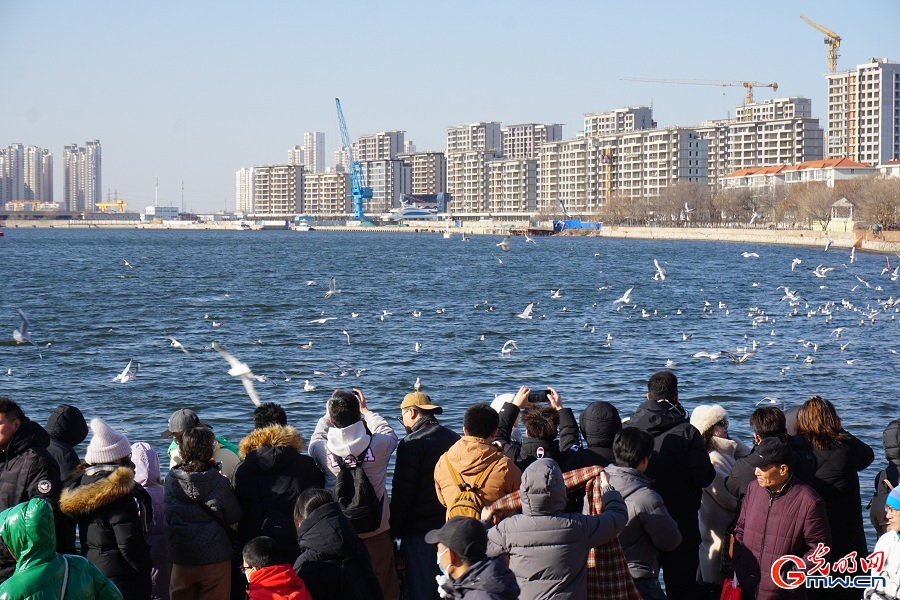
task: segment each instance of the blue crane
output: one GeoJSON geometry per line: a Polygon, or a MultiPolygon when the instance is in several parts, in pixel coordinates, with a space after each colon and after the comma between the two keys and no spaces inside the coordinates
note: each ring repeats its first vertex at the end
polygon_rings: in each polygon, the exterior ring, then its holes
{"type": "Polygon", "coordinates": [[[362,221],[366,220],[364,213],[364,200],[369,199],[373,197],[372,188],[363,186],[361,162],[354,159],[351,143],[341,106],[339,98],[335,98],[335,100],[340,127],[342,142],[343,146],[346,147],[349,154],[350,164],[350,173],[351,195],[354,201],[354,218],[358,221],[362,221]]]}

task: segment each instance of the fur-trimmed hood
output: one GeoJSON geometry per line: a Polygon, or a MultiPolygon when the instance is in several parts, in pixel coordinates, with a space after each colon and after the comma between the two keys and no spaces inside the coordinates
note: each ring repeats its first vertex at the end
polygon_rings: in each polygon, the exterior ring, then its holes
{"type": "Polygon", "coordinates": [[[255,464],[257,468],[265,472],[279,470],[294,459],[294,457],[302,452],[304,441],[301,435],[291,426],[272,425],[254,430],[239,443],[239,453],[241,458],[245,459],[252,454],[255,458],[255,464]]]}
{"type": "Polygon", "coordinates": [[[121,498],[132,494],[135,487],[135,478],[133,469],[125,466],[107,465],[81,465],[70,477],[66,487],[62,491],[59,502],[59,509],[67,515],[72,516],[93,512],[104,507],[121,498]]]}

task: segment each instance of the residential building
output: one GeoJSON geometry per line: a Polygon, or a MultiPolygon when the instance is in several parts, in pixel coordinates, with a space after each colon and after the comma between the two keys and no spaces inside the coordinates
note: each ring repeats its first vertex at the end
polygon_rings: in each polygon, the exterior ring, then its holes
{"type": "Polygon", "coordinates": [[[488,162],[502,157],[503,145],[503,136],[500,122],[480,122],[467,125],[451,127],[447,129],[447,190],[451,195],[450,210],[455,213],[485,213],[488,207],[488,162]]]}
{"type": "Polygon", "coordinates": [[[447,153],[464,152],[475,150],[481,150],[498,154],[502,152],[503,147],[501,126],[499,122],[480,122],[467,125],[450,127],[447,131],[447,153]]]}
{"type": "Polygon", "coordinates": [[[599,193],[596,179],[598,173],[597,169],[588,167],[590,154],[596,141],[592,138],[579,137],[573,139],[543,144],[540,149],[538,167],[538,189],[536,195],[536,209],[541,212],[549,212],[553,214],[568,212],[586,213],[597,209],[600,205],[599,193]]]}
{"type": "Polygon", "coordinates": [[[287,164],[292,165],[305,165],[304,154],[304,147],[302,146],[296,145],[291,147],[288,151],[288,157],[287,164]]]}
{"type": "Polygon", "coordinates": [[[349,174],[342,172],[331,172],[329,173],[313,173],[305,174],[303,180],[303,214],[319,216],[334,216],[338,218],[346,218],[353,210],[350,194],[349,174]]]}
{"type": "Polygon", "coordinates": [[[585,114],[583,134],[587,137],[598,137],[656,128],[657,124],[652,117],[652,107],[640,106],[621,108],[606,112],[585,114]]]}
{"type": "Polygon", "coordinates": [[[398,154],[404,153],[404,145],[405,131],[388,131],[371,134],[361,135],[354,149],[354,155],[355,159],[361,162],[366,161],[372,161],[395,160],[398,154]]]}
{"type": "Polygon", "coordinates": [[[23,144],[15,143],[0,151],[0,188],[0,204],[15,201],[25,200],[25,149],[23,144]]]}
{"type": "Polygon", "coordinates": [[[399,160],[387,160],[365,161],[361,162],[364,185],[372,189],[372,198],[365,201],[363,209],[366,214],[372,215],[385,213],[400,206],[400,198],[401,194],[409,193],[409,168],[403,161],[399,160]]]}
{"type": "Polygon", "coordinates": [[[489,197],[488,202],[488,209],[493,214],[517,215],[521,216],[534,214],[536,210],[537,184],[537,159],[503,159],[488,162],[489,197]]]}
{"type": "Polygon", "coordinates": [[[247,214],[254,212],[254,168],[242,168],[236,172],[235,183],[235,211],[247,214]]]}
{"type": "Polygon", "coordinates": [[[342,147],[342,148],[334,152],[334,170],[349,173],[350,169],[350,149],[346,147],[342,147]]]}
{"type": "Polygon", "coordinates": [[[880,174],[884,177],[893,177],[900,178],[900,159],[895,159],[878,166],[878,170],[880,174]]]}
{"type": "Polygon", "coordinates": [[[832,188],[838,182],[858,177],[864,177],[877,173],[878,169],[869,165],[844,158],[836,158],[785,165],[740,169],[722,178],[721,185],[725,189],[740,188],[749,188],[753,190],[768,193],[778,186],[802,183],[821,182],[832,188]]]}
{"type": "Polygon", "coordinates": [[[853,161],[877,165],[900,158],[900,64],[881,57],[847,71],[827,74],[828,88],[828,126],[826,158],[847,158],[853,161]]]}
{"type": "Polygon", "coordinates": [[[411,171],[410,194],[415,195],[430,195],[445,192],[447,184],[447,166],[445,154],[441,152],[415,152],[401,155],[397,157],[410,166],[411,171]]]}
{"type": "Polygon", "coordinates": [[[305,170],[306,173],[321,173],[325,171],[325,161],[324,144],[325,134],[322,132],[308,132],[304,134],[303,154],[305,170]]]}
{"type": "Polygon", "coordinates": [[[64,191],[63,205],[70,211],[94,212],[96,205],[102,201],[102,160],[101,145],[99,140],[87,141],[82,148],[74,144],[64,147],[64,191]]]}
{"type": "Polygon", "coordinates": [[[416,147],[414,143],[410,140],[405,140],[403,146],[403,154],[411,154],[416,152],[416,147]]]}
{"type": "Polygon", "coordinates": [[[562,124],[522,124],[502,127],[503,158],[508,159],[536,159],[541,145],[546,142],[553,142],[562,140],[562,124]]]}
{"type": "Polygon", "coordinates": [[[279,218],[289,219],[302,212],[303,175],[305,167],[297,165],[269,165],[253,167],[254,177],[253,215],[264,218],[279,218]]]}

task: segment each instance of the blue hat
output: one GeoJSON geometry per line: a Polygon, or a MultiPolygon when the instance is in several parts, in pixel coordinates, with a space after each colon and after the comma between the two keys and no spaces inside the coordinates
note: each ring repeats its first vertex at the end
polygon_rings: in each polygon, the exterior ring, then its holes
{"type": "Polygon", "coordinates": [[[896,510],[900,510],[900,488],[894,488],[889,495],[886,501],[886,505],[896,510]]]}

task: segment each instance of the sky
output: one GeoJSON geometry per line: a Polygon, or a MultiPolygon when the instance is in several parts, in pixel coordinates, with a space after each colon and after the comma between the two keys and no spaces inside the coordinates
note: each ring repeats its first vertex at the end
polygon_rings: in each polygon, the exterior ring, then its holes
{"type": "Polygon", "coordinates": [[[339,96],[351,136],[402,129],[419,150],[444,150],[447,127],[480,121],[563,124],[564,140],[579,134],[584,114],[651,103],[659,126],[688,126],[731,115],[744,98],[744,88],[664,84],[622,81],[622,77],[777,82],[780,89],[755,88],[755,99],[808,96],[823,128],[827,127],[825,37],[800,19],[801,12],[843,37],[837,69],[848,69],[878,56],[900,62],[900,1],[868,0],[857,3],[836,0],[672,1],[645,0],[640,2],[516,0],[435,2],[427,0],[261,1],[159,0],[149,3],[96,0],[0,0],[0,148],[16,142],[48,149],[54,154],[55,199],[62,200],[63,146],[99,138],[103,150],[102,181],[104,190],[115,190],[136,212],[153,203],[158,176],[160,204],[181,206],[183,180],[185,206],[197,212],[235,208],[235,171],[256,165],[286,163],[289,147],[302,144],[304,131],[324,131],[327,166],[341,143],[334,98],[339,96]]]}

